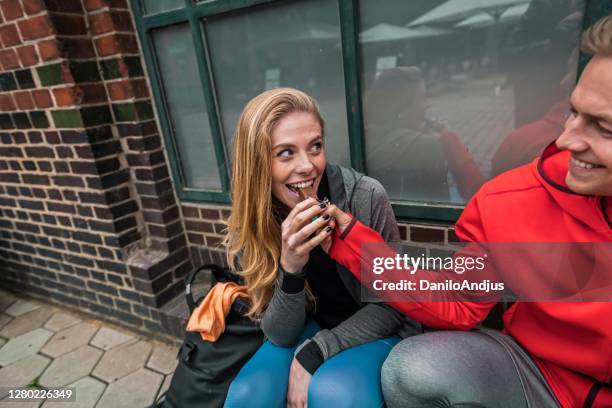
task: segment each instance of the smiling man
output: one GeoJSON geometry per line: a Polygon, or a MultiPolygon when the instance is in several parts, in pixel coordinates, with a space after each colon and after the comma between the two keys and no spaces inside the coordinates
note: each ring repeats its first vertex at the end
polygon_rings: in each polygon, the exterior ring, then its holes
{"type": "MultiPolygon", "coordinates": [[[[389,407],[473,407],[612,407],[612,302],[515,302],[503,315],[504,333],[488,330],[471,330],[485,318],[496,303],[463,301],[455,295],[449,296],[449,302],[423,302],[408,295],[391,305],[413,319],[433,328],[446,329],[404,339],[392,350],[383,367],[382,382],[385,401],[389,407]]],[[[572,110],[562,134],[532,163],[504,173],[485,184],[467,205],[456,225],[456,234],[463,242],[604,243],[609,252],[612,239],[612,16],[608,16],[587,30],[583,37],[582,49],[594,56],[583,72],[571,97],[572,110]]],[[[340,231],[331,247],[330,256],[360,277],[361,262],[369,258],[362,253],[364,243],[382,242],[375,232],[338,210],[336,215],[340,231]]],[[[544,271],[532,264],[520,270],[524,275],[543,276],[544,271]]],[[[516,276],[517,272],[511,264],[501,276],[516,276]]],[[[597,272],[612,273],[612,265],[606,265],[597,272]]]]}
{"type": "Polygon", "coordinates": [[[612,23],[609,17],[607,20],[598,23],[602,30],[602,34],[598,37],[594,30],[585,35],[582,47],[587,51],[592,52],[594,56],[585,69],[571,97],[572,112],[566,123],[564,132],[557,140],[556,144],[561,149],[570,151],[572,156],[569,162],[569,167],[565,181],[568,187],[578,194],[612,196],[612,30],[608,28],[612,23]],[[603,34],[603,30],[608,27],[607,38],[603,34]]]}

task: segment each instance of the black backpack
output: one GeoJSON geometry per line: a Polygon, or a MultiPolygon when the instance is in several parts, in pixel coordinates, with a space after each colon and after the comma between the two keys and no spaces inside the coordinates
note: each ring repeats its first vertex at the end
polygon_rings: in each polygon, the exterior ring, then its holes
{"type": "MultiPolygon", "coordinates": [[[[178,364],[172,378],[171,383],[163,401],[155,403],[152,407],[161,408],[222,407],[230,384],[239,371],[263,343],[264,339],[263,333],[257,324],[245,316],[249,308],[249,302],[239,297],[234,302],[230,312],[226,318],[226,329],[216,342],[202,340],[200,333],[188,331],[177,355],[178,364]]],[[[239,283],[238,278],[227,269],[214,264],[207,264],[192,272],[186,279],[186,300],[191,314],[202,301],[202,297],[195,301],[191,292],[191,287],[195,277],[200,271],[210,269],[216,282],[226,282],[231,281],[239,283]]]]}

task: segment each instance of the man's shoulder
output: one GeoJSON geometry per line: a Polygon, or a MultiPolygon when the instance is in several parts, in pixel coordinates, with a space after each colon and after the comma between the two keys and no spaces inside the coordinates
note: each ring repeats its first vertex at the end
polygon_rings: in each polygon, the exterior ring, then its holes
{"type": "Polygon", "coordinates": [[[535,164],[534,162],[507,171],[486,182],[476,194],[481,198],[486,198],[505,197],[512,195],[530,194],[539,191],[544,191],[545,189],[540,180],[536,177],[534,168],[535,164]]]}

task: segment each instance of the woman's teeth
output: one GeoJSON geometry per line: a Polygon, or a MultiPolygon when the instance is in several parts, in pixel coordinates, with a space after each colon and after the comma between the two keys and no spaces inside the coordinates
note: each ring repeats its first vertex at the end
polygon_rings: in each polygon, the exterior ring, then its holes
{"type": "Polygon", "coordinates": [[[585,169],[591,169],[595,168],[604,167],[602,166],[586,162],[581,161],[572,157],[571,160],[574,165],[585,169]]]}
{"type": "Polygon", "coordinates": [[[313,185],[314,183],[314,179],[313,179],[305,182],[296,183],[287,185],[292,188],[298,188],[296,189],[308,187],[313,185]]]}

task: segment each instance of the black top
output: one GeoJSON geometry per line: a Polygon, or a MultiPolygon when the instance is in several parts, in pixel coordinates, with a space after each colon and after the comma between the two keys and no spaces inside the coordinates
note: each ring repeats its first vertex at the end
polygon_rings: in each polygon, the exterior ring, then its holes
{"type": "MultiPolygon", "coordinates": [[[[313,319],[324,329],[331,329],[355,313],[360,308],[342,281],[338,273],[337,264],[318,246],[310,252],[309,260],[304,268],[305,274],[294,274],[284,273],[282,290],[288,293],[299,293],[304,287],[304,275],[316,299],[315,309],[310,312],[313,319]]],[[[324,173],[317,192],[319,198],[330,197],[328,182],[326,174],[324,173]]]]}

